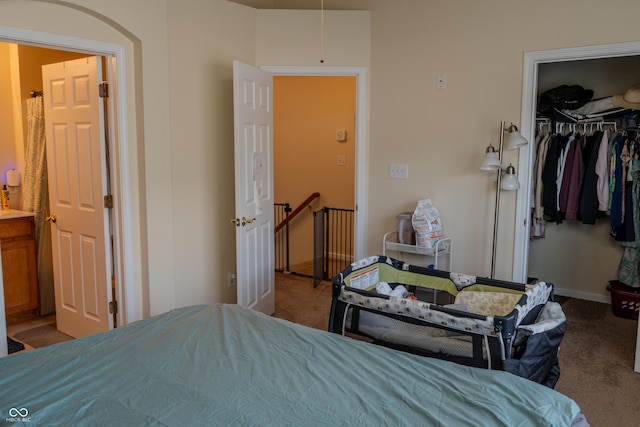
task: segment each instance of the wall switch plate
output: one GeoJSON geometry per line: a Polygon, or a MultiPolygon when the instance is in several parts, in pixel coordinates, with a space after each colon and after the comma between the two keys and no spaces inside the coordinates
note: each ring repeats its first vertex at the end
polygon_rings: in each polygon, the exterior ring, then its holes
{"type": "Polygon", "coordinates": [[[235,273],[231,272],[228,272],[228,287],[230,288],[236,286],[236,277],[235,273]]]}
{"type": "Polygon", "coordinates": [[[437,73],[437,78],[436,85],[438,89],[442,89],[446,88],[446,73],[439,73],[438,75],[437,73]]]}
{"type": "Polygon", "coordinates": [[[408,179],[408,164],[392,163],[390,165],[389,173],[389,177],[393,179],[408,179]]]}
{"type": "Polygon", "coordinates": [[[336,140],[339,142],[346,142],[347,138],[347,131],[344,129],[340,129],[336,130],[336,140]]]}

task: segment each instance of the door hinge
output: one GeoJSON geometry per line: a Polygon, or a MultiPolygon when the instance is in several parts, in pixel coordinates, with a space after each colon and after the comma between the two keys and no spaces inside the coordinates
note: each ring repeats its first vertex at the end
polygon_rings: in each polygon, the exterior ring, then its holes
{"type": "Polygon", "coordinates": [[[113,209],[113,199],[112,195],[105,195],[104,198],[104,208],[111,209],[113,209]]]}
{"type": "Polygon", "coordinates": [[[112,314],[117,314],[118,312],[118,305],[116,300],[109,302],[109,313],[112,314]]]}
{"type": "Polygon", "coordinates": [[[109,97],[108,90],[109,86],[108,83],[104,82],[99,84],[99,96],[102,98],[107,98],[109,97]]]}

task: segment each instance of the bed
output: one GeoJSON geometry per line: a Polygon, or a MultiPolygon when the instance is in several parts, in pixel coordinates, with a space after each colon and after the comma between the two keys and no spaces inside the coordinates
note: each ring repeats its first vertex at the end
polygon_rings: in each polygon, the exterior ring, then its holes
{"type": "Polygon", "coordinates": [[[426,356],[440,358],[471,366],[508,371],[553,388],[559,377],[558,350],[566,329],[566,318],[560,305],[553,301],[553,284],[539,281],[531,284],[523,284],[448,272],[410,265],[399,260],[383,256],[373,256],[355,262],[334,277],[329,327],[329,331],[344,335],[346,333],[370,338],[375,343],[426,356]]]}
{"type": "Polygon", "coordinates": [[[29,425],[134,425],[313,426],[317,425],[374,426],[378,425],[431,426],[555,426],[586,425],[574,401],[551,389],[508,373],[484,370],[401,352],[278,319],[235,305],[222,304],[181,308],[104,333],[0,359],[0,425],[14,425],[22,420],[29,425]]]}

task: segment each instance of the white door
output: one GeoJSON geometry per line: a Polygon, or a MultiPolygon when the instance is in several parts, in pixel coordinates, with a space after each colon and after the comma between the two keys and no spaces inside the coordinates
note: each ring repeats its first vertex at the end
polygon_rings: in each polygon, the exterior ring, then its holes
{"type": "Polygon", "coordinates": [[[50,202],[49,220],[51,231],[57,328],[76,339],[113,328],[113,320],[109,313],[108,303],[111,293],[111,281],[107,279],[111,261],[107,257],[107,211],[104,207],[103,197],[106,193],[105,136],[102,104],[97,86],[102,82],[102,62],[97,56],[42,66],[44,95],[49,198],[50,202]]]}
{"type": "Polygon", "coordinates": [[[251,308],[269,315],[273,314],[275,310],[274,223],[273,168],[273,149],[272,74],[238,61],[234,61],[234,114],[235,190],[235,205],[237,284],[237,303],[242,306],[251,308]]]}

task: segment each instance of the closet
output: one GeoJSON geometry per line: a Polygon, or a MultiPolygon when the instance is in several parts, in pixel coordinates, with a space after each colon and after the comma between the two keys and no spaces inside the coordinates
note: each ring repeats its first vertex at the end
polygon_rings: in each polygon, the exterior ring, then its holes
{"type": "MultiPolygon", "coordinates": [[[[579,220],[546,221],[544,228],[544,237],[529,240],[528,276],[535,277],[555,283],[558,294],[602,302],[610,302],[610,297],[606,289],[609,280],[618,279],[618,266],[625,250],[611,235],[611,224],[609,216],[596,218],[595,224],[586,224],[579,220]]],[[[640,55],[612,58],[548,63],[540,64],[538,70],[538,94],[561,85],[579,85],[586,89],[593,90],[593,100],[624,93],[634,84],[640,83],[640,55]]],[[[566,134],[571,133],[592,134],[599,130],[620,130],[612,119],[606,118],[607,124],[595,125],[557,125],[540,120],[536,120],[540,129],[545,129],[549,132],[566,134]]]]}

